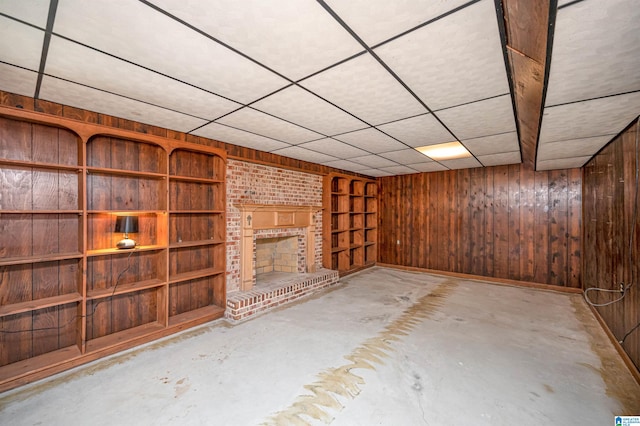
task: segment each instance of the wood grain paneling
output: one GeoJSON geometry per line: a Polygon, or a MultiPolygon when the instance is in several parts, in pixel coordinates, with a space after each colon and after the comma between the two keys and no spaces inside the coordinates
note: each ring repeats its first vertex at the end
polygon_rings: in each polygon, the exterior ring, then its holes
{"type": "MultiPolygon", "coordinates": [[[[635,215],[635,228],[633,222],[636,191],[636,159],[638,155],[636,149],[638,124],[637,120],[584,166],[584,199],[583,206],[584,226],[583,249],[584,253],[583,270],[583,287],[617,290],[621,284],[625,286],[632,285],[622,301],[597,309],[618,342],[640,322],[640,217],[635,215]]],[[[629,334],[622,346],[636,366],[640,368],[640,327],[629,334]]],[[[589,295],[595,303],[605,303],[621,297],[621,293],[609,293],[590,291],[589,295]]]]}
{"type": "Polygon", "coordinates": [[[378,178],[380,186],[380,262],[390,264],[549,284],[559,286],[580,287],[581,195],[581,170],[576,169],[536,172],[522,164],[378,178]]]}
{"type": "Polygon", "coordinates": [[[552,0],[523,1],[518,0],[501,0],[502,8],[504,15],[504,22],[508,63],[510,67],[516,113],[521,144],[522,162],[530,168],[535,168],[537,144],[544,91],[545,77],[547,70],[547,52],[551,50],[552,42],[549,38],[549,30],[555,21],[556,1],[552,0]]]}

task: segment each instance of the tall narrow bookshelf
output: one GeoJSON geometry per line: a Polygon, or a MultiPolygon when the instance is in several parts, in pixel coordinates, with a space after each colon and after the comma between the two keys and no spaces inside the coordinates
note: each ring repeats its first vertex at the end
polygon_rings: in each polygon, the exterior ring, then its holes
{"type": "Polygon", "coordinates": [[[226,201],[225,194],[226,152],[215,148],[81,122],[8,107],[0,108],[0,392],[84,363],[222,316],[226,305],[225,270],[226,201]],[[117,249],[116,244],[124,235],[114,232],[118,216],[137,216],[138,232],[129,236],[137,242],[135,249],[117,249]]]}
{"type": "Polygon", "coordinates": [[[377,257],[377,181],[344,174],[333,173],[324,177],[323,192],[323,205],[325,214],[323,218],[323,261],[324,267],[339,271],[342,275],[350,273],[375,264],[377,257]]]}
{"type": "Polygon", "coordinates": [[[226,169],[223,158],[213,153],[191,151],[183,149],[176,149],[170,154],[169,191],[170,196],[169,231],[169,324],[179,324],[194,318],[217,317],[224,313],[225,303],[226,242],[225,195],[225,177],[226,169]]]}

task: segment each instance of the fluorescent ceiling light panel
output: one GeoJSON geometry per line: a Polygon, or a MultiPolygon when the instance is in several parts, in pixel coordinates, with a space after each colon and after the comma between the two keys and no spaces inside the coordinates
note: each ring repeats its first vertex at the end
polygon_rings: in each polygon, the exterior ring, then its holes
{"type": "Polygon", "coordinates": [[[425,146],[414,148],[423,154],[437,161],[471,157],[471,153],[459,142],[451,142],[439,144],[425,146]]]}

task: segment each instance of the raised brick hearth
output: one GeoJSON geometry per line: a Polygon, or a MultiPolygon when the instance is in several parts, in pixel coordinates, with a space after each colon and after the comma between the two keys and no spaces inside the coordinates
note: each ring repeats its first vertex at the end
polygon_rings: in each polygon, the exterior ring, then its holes
{"type": "Polygon", "coordinates": [[[226,318],[235,321],[243,320],[262,312],[312,294],[317,291],[337,284],[339,280],[338,272],[326,269],[320,269],[314,273],[294,274],[284,274],[278,275],[277,279],[268,283],[258,284],[248,291],[236,291],[227,295],[227,309],[225,314],[226,318]]]}

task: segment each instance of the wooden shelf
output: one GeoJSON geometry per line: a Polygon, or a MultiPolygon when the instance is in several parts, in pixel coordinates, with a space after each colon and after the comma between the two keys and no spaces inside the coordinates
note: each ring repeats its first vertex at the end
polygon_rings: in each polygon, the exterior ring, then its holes
{"type": "Polygon", "coordinates": [[[186,312],[169,317],[169,326],[174,326],[196,322],[201,323],[214,320],[215,319],[220,318],[224,315],[225,309],[216,305],[210,305],[205,307],[186,312]]]}
{"type": "Polygon", "coordinates": [[[0,368],[0,392],[11,388],[10,382],[18,382],[17,385],[24,384],[20,379],[28,375],[45,370],[68,361],[72,360],[81,356],[81,351],[77,345],[71,345],[48,353],[30,358],[7,365],[0,368]]]}
{"type": "Polygon", "coordinates": [[[5,214],[25,214],[23,215],[30,214],[76,214],[80,215],[84,212],[81,210],[50,210],[43,209],[39,210],[0,210],[0,215],[5,214]]]}
{"type": "Polygon", "coordinates": [[[45,255],[23,256],[19,257],[5,258],[0,258],[0,266],[5,266],[27,264],[46,262],[58,261],[63,260],[80,259],[84,256],[78,252],[72,252],[70,253],[60,253],[45,255]]]}
{"type": "Polygon", "coordinates": [[[131,170],[113,168],[91,167],[87,167],[87,174],[99,174],[120,176],[133,177],[140,177],[154,179],[166,179],[168,175],[161,173],[148,172],[131,170]]]}
{"type": "Polygon", "coordinates": [[[158,245],[148,245],[146,246],[137,246],[132,249],[125,249],[111,248],[88,250],[87,254],[88,257],[100,256],[119,254],[127,255],[133,252],[154,251],[162,250],[167,248],[166,246],[158,245]]]}
{"type": "Polygon", "coordinates": [[[68,171],[80,173],[83,171],[82,167],[77,165],[69,165],[52,163],[17,160],[5,159],[0,158],[0,165],[12,166],[30,168],[49,169],[51,170],[68,171]]]}
{"type": "Polygon", "coordinates": [[[81,293],[72,293],[68,294],[43,298],[1,306],[0,307],[0,317],[19,314],[22,313],[70,303],[79,302],[83,300],[81,293]]]}
{"type": "Polygon", "coordinates": [[[130,341],[142,338],[147,335],[156,332],[162,331],[165,327],[159,322],[155,321],[142,325],[117,332],[108,335],[86,341],[86,351],[89,352],[97,351],[106,349],[110,347],[118,346],[130,341]]]}
{"type": "Polygon", "coordinates": [[[223,183],[225,182],[218,179],[207,178],[203,178],[184,176],[178,176],[170,175],[169,177],[171,181],[175,181],[192,182],[196,183],[217,184],[223,183]]]}
{"type": "Polygon", "coordinates": [[[226,212],[223,210],[215,209],[217,210],[172,210],[168,213],[173,214],[221,214],[226,212]]]}
{"type": "Polygon", "coordinates": [[[173,284],[190,280],[221,274],[225,272],[225,270],[218,268],[209,268],[205,269],[201,269],[194,271],[182,273],[177,274],[170,277],[169,282],[171,284],[173,284]]]}
{"type": "Polygon", "coordinates": [[[134,283],[122,284],[118,285],[115,289],[113,287],[109,288],[87,291],[87,300],[93,300],[100,299],[147,289],[160,287],[165,285],[165,281],[158,279],[151,279],[134,283]]]}
{"type": "Polygon", "coordinates": [[[106,214],[115,216],[122,215],[141,215],[162,214],[166,214],[168,210],[87,210],[87,214],[106,214]]]}
{"type": "Polygon", "coordinates": [[[170,244],[169,248],[173,249],[178,248],[182,248],[202,246],[215,245],[220,244],[224,244],[225,242],[224,240],[216,239],[210,239],[206,240],[190,241],[185,241],[173,243],[170,244]]]}

